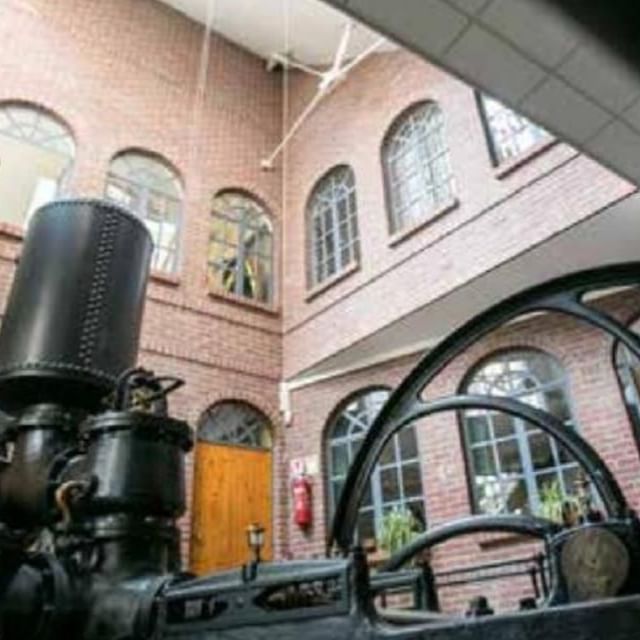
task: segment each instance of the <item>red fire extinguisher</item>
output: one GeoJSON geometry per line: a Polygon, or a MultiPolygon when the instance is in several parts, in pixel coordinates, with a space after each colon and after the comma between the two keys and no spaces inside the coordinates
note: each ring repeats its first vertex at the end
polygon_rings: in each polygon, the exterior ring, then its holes
{"type": "Polygon", "coordinates": [[[294,522],[302,528],[308,528],[312,522],[312,483],[309,477],[303,474],[294,478],[292,483],[293,499],[293,504],[294,522]]]}

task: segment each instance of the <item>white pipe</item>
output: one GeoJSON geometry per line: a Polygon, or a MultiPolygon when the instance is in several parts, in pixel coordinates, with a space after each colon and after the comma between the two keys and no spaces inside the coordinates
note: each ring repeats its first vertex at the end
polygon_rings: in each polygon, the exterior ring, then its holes
{"type": "Polygon", "coordinates": [[[271,169],[276,158],[291,139],[306,119],[319,103],[327,92],[327,89],[316,92],[316,94],[308,104],[270,156],[262,161],[261,165],[263,169],[271,169]]]}

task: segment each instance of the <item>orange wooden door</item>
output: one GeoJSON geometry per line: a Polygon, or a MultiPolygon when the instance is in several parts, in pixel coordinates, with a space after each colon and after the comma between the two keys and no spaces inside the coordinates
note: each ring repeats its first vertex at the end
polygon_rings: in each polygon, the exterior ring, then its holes
{"type": "Polygon", "coordinates": [[[249,448],[223,444],[214,444],[199,441],[196,448],[191,553],[191,570],[199,575],[239,566],[250,560],[250,553],[247,543],[246,528],[253,523],[260,523],[265,529],[265,544],[261,555],[264,560],[272,560],[272,455],[270,450],[249,448]]]}

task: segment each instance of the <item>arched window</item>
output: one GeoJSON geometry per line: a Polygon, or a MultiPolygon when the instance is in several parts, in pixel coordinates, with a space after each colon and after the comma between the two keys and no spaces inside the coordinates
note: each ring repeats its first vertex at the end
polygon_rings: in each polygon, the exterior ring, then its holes
{"type": "Polygon", "coordinates": [[[0,220],[21,226],[27,222],[33,212],[42,205],[63,195],[72,169],[75,155],[75,146],[71,132],[62,122],[39,107],[20,103],[5,103],[0,106],[0,220]]]}
{"type": "Polygon", "coordinates": [[[269,304],[273,298],[273,230],[271,221],[262,205],[252,198],[240,192],[229,191],[215,196],[213,203],[208,264],[208,278],[209,286],[212,291],[223,291],[269,304]]]}
{"type": "Polygon", "coordinates": [[[198,440],[211,443],[221,443],[255,448],[268,449],[272,447],[270,420],[261,412],[250,404],[238,401],[223,401],[214,405],[205,411],[201,417],[198,429],[198,440]]]}
{"type": "Polygon", "coordinates": [[[151,234],[154,244],[152,263],[153,269],[174,274],[178,269],[180,245],[181,221],[183,205],[183,191],[180,178],[167,162],[153,154],[141,151],[126,151],[118,155],[112,160],[106,180],[105,195],[107,199],[124,205],[141,218],[145,223],[151,234]]]}
{"type": "Polygon", "coordinates": [[[339,273],[351,264],[357,262],[359,255],[355,177],[352,169],[347,166],[339,166],[332,169],[321,178],[312,191],[307,210],[309,234],[310,282],[312,287],[339,273]]]}
{"type": "Polygon", "coordinates": [[[383,144],[382,155],[390,216],[391,231],[394,232],[413,225],[427,218],[434,212],[451,200],[454,194],[454,182],[446,140],[442,113],[438,105],[432,102],[426,102],[414,106],[405,112],[394,122],[387,135],[383,144]]]}
{"type": "MultiPolygon", "coordinates": [[[[380,534],[384,516],[395,508],[408,509],[422,526],[426,526],[421,474],[416,435],[413,427],[406,427],[386,446],[372,475],[368,489],[361,505],[358,523],[358,535],[362,541],[374,539],[380,534]]],[[[362,391],[350,396],[335,415],[328,427],[326,444],[328,468],[327,478],[330,512],[333,512],[343,488],[348,469],[360,446],[366,433],[389,395],[389,391],[384,389],[362,391]]]]}
{"type": "Polygon", "coordinates": [[[547,131],[532,122],[525,117],[515,112],[498,101],[484,94],[477,93],[478,102],[487,138],[492,163],[497,166],[509,159],[522,154],[542,140],[549,137],[547,131]]]}
{"type": "MultiPolygon", "coordinates": [[[[626,346],[617,340],[614,346],[614,362],[624,401],[626,407],[636,436],[640,439],[640,360],[633,354],[629,350],[626,346]]],[[[637,333],[640,333],[640,320],[638,320],[631,325],[631,329],[637,333]]]]}
{"type": "MultiPolygon", "coordinates": [[[[475,510],[484,513],[540,513],[545,499],[559,491],[566,495],[574,492],[580,472],[578,465],[555,441],[538,429],[506,414],[481,410],[463,412],[462,421],[475,510]]],[[[560,364],[550,355],[535,350],[514,350],[497,355],[482,363],[469,374],[462,388],[463,393],[508,397],[513,398],[549,412],[564,422],[567,428],[574,428],[575,422],[571,411],[567,376],[560,364]]]]}

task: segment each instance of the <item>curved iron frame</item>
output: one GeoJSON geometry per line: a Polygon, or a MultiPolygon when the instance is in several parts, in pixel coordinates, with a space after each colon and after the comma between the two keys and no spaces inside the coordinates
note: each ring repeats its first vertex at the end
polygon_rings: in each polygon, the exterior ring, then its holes
{"type": "Polygon", "coordinates": [[[550,281],[516,294],[482,312],[454,331],[425,356],[392,394],[366,435],[363,443],[351,466],[334,516],[329,543],[330,548],[335,542],[344,553],[348,551],[354,536],[359,505],[369,477],[385,445],[396,432],[415,420],[441,411],[473,408],[503,411],[532,422],[558,440],[576,457],[595,484],[610,515],[622,518],[630,512],[623,495],[613,476],[601,459],[585,440],[576,433],[568,430],[552,415],[511,399],[476,396],[458,396],[430,401],[421,399],[421,392],[452,360],[477,341],[502,325],[524,314],[543,311],[560,313],[584,322],[618,339],[640,358],[640,336],[607,314],[589,306],[582,301],[585,294],[595,290],[619,286],[640,284],[640,262],[632,262],[579,272],[550,281]]]}
{"type": "Polygon", "coordinates": [[[458,536],[482,532],[494,532],[519,534],[541,539],[547,541],[560,530],[560,525],[547,519],[530,516],[500,515],[482,515],[464,518],[434,527],[424,532],[418,536],[407,545],[394,554],[379,568],[380,572],[398,570],[409,560],[422,550],[431,548],[458,536]]]}

